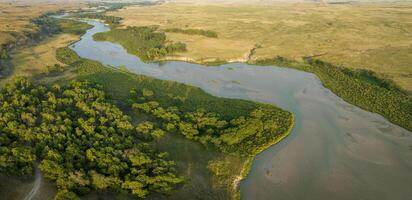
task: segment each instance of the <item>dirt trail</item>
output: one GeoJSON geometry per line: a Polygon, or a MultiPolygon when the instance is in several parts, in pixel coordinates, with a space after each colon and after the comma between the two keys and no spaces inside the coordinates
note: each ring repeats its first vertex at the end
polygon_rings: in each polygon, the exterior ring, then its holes
{"type": "Polygon", "coordinates": [[[31,200],[37,193],[40,188],[42,178],[40,170],[36,167],[35,170],[35,179],[34,184],[31,190],[26,196],[24,199],[25,200],[31,200]]]}

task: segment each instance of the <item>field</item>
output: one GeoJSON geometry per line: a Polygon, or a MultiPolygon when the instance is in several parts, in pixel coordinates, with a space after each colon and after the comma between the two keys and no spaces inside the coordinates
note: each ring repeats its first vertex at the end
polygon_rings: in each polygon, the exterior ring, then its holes
{"type": "Polygon", "coordinates": [[[4,44],[13,43],[18,40],[25,39],[27,33],[32,33],[37,31],[37,27],[30,21],[46,12],[50,12],[57,11],[61,9],[65,9],[70,10],[80,8],[82,5],[78,3],[70,2],[65,2],[64,4],[57,2],[38,2],[34,3],[29,1],[21,1],[17,3],[0,2],[0,46],[4,44]]]}
{"type": "Polygon", "coordinates": [[[406,90],[412,91],[412,40],[410,36],[412,31],[412,7],[408,4],[332,4],[327,5],[315,4],[271,4],[267,5],[227,4],[210,4],[168,3],[160,5],[147,7],[128,7],[108,14],[125,18],[120,24],[127,26],[160,25],[160,30],[175,28],[182,29],[199,29],[215,31],[219,38],[215,38],[177,33],[166,33],[168,39],[176,42],[180,41],[186,43],[188,51],[176,54],[167,58],[199,62],[205,62],[218,60],[233,61],[246,61],[250,58],[254,60],[279,56],[300,61],[304,56],[312,56],[335,65],[353,68],[370,69],[385,77],[392,79],[406,90]],[[256,47],[253,56],[249,54],[256,47]]]}
{"type": "MultiPolygon", "coordinates": [[[[74,41],[78,40],[79,37],[74,35],[68,34],[61,34],[46,40],[35,46],[30,47],[26,48],[20,49],[15,53],[13,54],[13,58],[12,62],[15,67],[14,67],[12,75],[7,78],[10,79],[17,76],[33,76],[41,74],[46,72],[48,66],[52,66],[56,64],[62,64],[56,58],[56,49],[66,46],[70,43],[74,41]]],[[[7,80],[1,82],[8,81],[7,80]]]]}

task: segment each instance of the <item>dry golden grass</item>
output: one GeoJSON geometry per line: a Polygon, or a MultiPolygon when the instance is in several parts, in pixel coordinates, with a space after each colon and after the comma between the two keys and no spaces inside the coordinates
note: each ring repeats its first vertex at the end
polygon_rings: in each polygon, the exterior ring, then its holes
{"type": "Polygon", "coordinates": [[[73,9],[77,9],[85,5],[77,2],[66,2],[62,3],[61,1],[42,2],[28,1],[19,1],[11,3],[4,2],[0,2],[0,45],[11,42],[13,42],[17,39],[24,36],[24,32],[33,32],[37,30],[35,25],[31,24],[31,20],[37,17],[46,12],[51,11],[57,11],[61,9],[71,10],[73,9]]]}
{"type": "Polygon", "coordinates": [[[60,34],[42,42],[35,46],[21,49],[14,53],[12,61],[14,67],[12,75],[2,82],[6,82],[11,79],[17,76],[33,76],[38,75],[43,73],[47,71],[47,66],[52,66],[55,64],[65,65],[56,60],[56,49],[67,46],[70,43],[79,39],[79,36],[68,34],[60,34]]]}
{"type": "Polygon", "coordinates": [[[405,89],[412,91],[412,4],[376,4],[336,5],[304,4],[270,4],[266,5],[228,4],[190,4],[168,3],[162,5],[146,7],[129,7],[109,14],[126,18],[122,23],[126,26],[159,25],[161,29],[170,28],[194,28],[211,30],[218,32],[218,38],[216,39],[199,36],[171,33],[167,33],[168,39],[175,41],[182,41],[186,43],[189,51],[168,59],[177,59],[197,61],[211,60],[216,59],[233,61],[237,60],[244,61],[252,48],[257,44],[263,47],[258,49],[252,59],[272,57],[278,55],[293,59],[300,59],[304,56],[322,55],[317,58],[336,64],[354,68],[361,68],[370,69],[382,74],[394,80],[405,89]]]}

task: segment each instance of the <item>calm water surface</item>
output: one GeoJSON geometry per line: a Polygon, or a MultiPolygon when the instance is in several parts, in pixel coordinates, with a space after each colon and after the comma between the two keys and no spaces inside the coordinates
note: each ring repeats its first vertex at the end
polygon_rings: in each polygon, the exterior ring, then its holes
{"type": "Polygon", "coordinates": [[[107,42],[97,42],[92,39],[93,34],[110,30],[110,29],[97,21],[87,21],[95,26],[86,33],[80,41],[70,46],[82,57],[92,59],[114,67],[125,66],[132,72],[166,80],[171,80],[199,87],[215,96],[244,99],[274,104],[295,114],[296,124],[290,137],[260,154],[256,157],[249,175],[240,185],[242,199],[252,200],[259,199],[286,199],[290,200],[299,199],[319,200],[326,199],[389,199],[393,200],[412,199],[412,133],[390,123],[381,116],[360,109],[345,102],[330,91],[322,86],[318,78],[312,74],[287,68],[254,66],[241,63],[228,64],[217,67],[210,67],[182,62],[169,62],[162,64],[146,64],[133,55],[128,54],[120,45],[107,42]]]}

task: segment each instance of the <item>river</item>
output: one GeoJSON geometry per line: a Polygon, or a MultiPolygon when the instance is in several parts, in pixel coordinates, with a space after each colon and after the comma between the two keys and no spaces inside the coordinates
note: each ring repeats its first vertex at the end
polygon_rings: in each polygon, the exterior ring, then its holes
{"type": "Polygon", "coordinates": [[[215,96],[251,100],[273,104],[294,113],[296,121],[292,134],[283,141],[258,155],[254,161],[249,175],[240,185],[242,199],[248,200],[263,199],[291,200],[298,199],[314,200],[331,199],[384,199],[399,200],[412,198],[412,133],[396,125],[392,124],[379,115],[365,111],[344,101],[322,85],[317,77],[312,74],[287,68],[254,66],[242,63],[227,64],[216,67],[209,67],[190,63],[173,61],[160,64],[145,64],[137,57],[127,53],[122,46],[109,42],[97,42],[92,39],[93,34],[110,30],[106,25],[90,19],[89,24],[94,25],[79,41],[70,47],[82,57],[91,59],[116,67],[123,66],[133,73],[146,75],[160,79],[175,81],[198,87],[215,96]]]}

